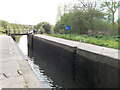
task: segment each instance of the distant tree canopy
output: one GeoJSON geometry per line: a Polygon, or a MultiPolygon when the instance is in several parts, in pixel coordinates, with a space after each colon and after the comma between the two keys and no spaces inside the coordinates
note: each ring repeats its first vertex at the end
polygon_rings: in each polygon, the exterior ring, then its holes
{"type": "Polygon", "coordinates": [[[95,2],[93,2],[89,0],[88,1],[88,2],[83,1],[85,0],[79,0],[77,1],[81,3],[80,4],[74,5],[74,6],[68,13],[64,13],[62,17],[61,15],[61,19],[56,23],[54,30],[55,28],[55,33],[65,33],[66,29],[65,31],[65,25],[69,25],[73,28],[72,29],[68,31],[69,33],[78,34],[117,34],[118,28],[118,22],[115,22],[114,19],[115,19],[114,14],[116,11],[118,7],[118,2],[112,2],[112,1],[106,4],[106,2],[101,3],[98,8],[96,0],[93,1],[95,2]],[[108,23],[108,19],[106,19],[106,13],[108,17],[109,16],[107,12],[109,11],[112,15],[112,20],[111,18],[109,22],[110,22],[112,23],[108,23]],[[112,9],[108,8],[104,8],[103,6],[109,7],[113,7],[112,9]],[[106,10],[106,12],[102,12],[104,11],[102,9],[106,10]],[[101,8],[99,7],[101,6],[101,8]]]}
{"type": "Polygon", "coordinates": [[[1,26],[3,30],[10,29],[8,30],[15,29],[28,29],[29,27],[29,25],[24,25],[12,23],[6,22],[8,21],[0,20],[0,28],[1,26]]]}
{"type": "Polygon", "coordinates": [[[47,22],[42,22],[38,23],[38,24],[34,26],[35,31],[36,30],[40,29],[40,32],[43,33],[51,34],[51,25],[47,22]]]}
{"type": "Polygon", "coordinates": [[[4,28],[5,29],[7,29],[10,25],[7,21],[1,20],[0,21],[0,26],[4,28]]]}
{"type": "MultiPolygon", "coordinates": [[[[24,29],[32,29],[33,25],[24,25],[20,24],[10,23],[6,21],[2,20],[0,20],[0,30],[1,28],[3,32],[4,31],[8,29],[10,30],[13,29],[19,29],[17,30],[24,29]]],[[[47,22],[41,22],[36,25],[34,25],[34,30],[38,31],[39,29],[41,33],[45,33],[50,34],[54,32],[53,30],[53,26],[51,25],[47,22]]]]}

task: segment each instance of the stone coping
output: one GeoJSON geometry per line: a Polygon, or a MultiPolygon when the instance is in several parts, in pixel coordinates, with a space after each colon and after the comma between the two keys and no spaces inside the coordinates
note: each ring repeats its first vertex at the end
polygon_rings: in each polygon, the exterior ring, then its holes
{"type": "Polygon", "coordinates": [[[95,45],[91,44],[84,43],[76,41],[68,40],[56,37],[49,36],[45,35],[37,34],[33,36],[39,37],[43,39],[49,40],[54,42],[62,44],[73,47],[77,47],[79,49],[87,51],[93,53],[98,54],[109,57],[119,60],[120,60],[119,53],[120,50],[109,48],[95,45]]]}

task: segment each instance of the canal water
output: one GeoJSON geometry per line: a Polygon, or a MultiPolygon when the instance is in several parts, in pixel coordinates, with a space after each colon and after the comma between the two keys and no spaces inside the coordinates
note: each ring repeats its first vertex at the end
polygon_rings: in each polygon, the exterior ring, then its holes
{"type": "Polygon", "coordinates": [[[34,72],[37,76],[39,78],[40,82],[42,82],[45,88],[62,88],[59,86],[54,84],[53,80],[51,78],[45,74],[44,70],[43,69],[42,70],[40,66],[34,63],[34,58],[32,58],[28,57],[28,52],[27,39],[27,35],[22,35],[24,36],[21,36],[17,44],[18,44],[19,47],[23,53],[25,55],[27,59],[29,64],[34,72]]]}

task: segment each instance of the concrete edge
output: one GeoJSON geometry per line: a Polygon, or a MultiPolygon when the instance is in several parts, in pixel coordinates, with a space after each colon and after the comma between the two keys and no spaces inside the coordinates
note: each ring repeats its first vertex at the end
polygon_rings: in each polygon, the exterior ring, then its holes
{"type": "MultiPolygon", "coordinates": [[[[27,59],[26,57],[21,50],[17,44],[13,39],[12,37],[12,41],[17,48],[17,49],[19,52],[19,53],[23,59],[27,64],[34,75],[35,77],[36,75],[37,80],[40,82],[39,78],[37,76],[34,72],[31,67],[28,63],[28,59],[27,61],[28,57],[27,59]]],[[[24,76],[25,81],[26,80],[26,76],[24,76]]],[[[44,86],[43,84],[41,88],[44,88],[44,86]]],[[[19,64],[20,65],[20,61],[19,64]]],[[[10,36],[9,35],[9,37],[10,37],[10,36]]],[[[21,67],[22,66],[20,66],[20,67],[21,67]]],[[[28,88],[29,88],[29,87],[28,86],[28,88]]]]}
{"type": "Polygon", "coordinates": [[[103,47],[95,45],[83,43],[80,43],[83,45],[79,46],[78,47],[79,42],[68,40],[54,37],[43,35],[35,35],[35,38],[37,38],[47,43],[49,43],[55,45],[59,47],[62,47],[70,51],[74,51],[69,49],[74,48],[76,48],[77,54],[84,56],[86,58],[87,58],[89,57],[85,55],[85,53],[89,53],[88,54],[91,58],[91,60],[98,62],[105,63],[115,67],[120,68],[118,64],[120,63],[120,58],[118,58],[118,52],[119,50],[109,48],[105,47],[103,47]],[[67,44],[64,43],[66,40],[67,44]],[[100,58],[99,59],[97,58],[96,57],[96,56],[100,58]],[[103,53],[102,50],[102,49],[104,49],[103,53]],[[97,52],[98,49],[99,52],[97,52]],[[91,49],[90,46],[92,47],[91,49]],[[92,48],[94,49],[92,50],[92,48]],[[95,49],[96,51],[94,51],[95,49]],[[109,52],[110,50],[110,54],[109,52]],[[114,56],[113,54],[114,52],[114,56]],[[60,41],[62,42],[59,42],[60,41]],[[74,43],[71,43],[72,42],[74,43]],[[96,47],[94,48],[93,47],[96,47]]]}

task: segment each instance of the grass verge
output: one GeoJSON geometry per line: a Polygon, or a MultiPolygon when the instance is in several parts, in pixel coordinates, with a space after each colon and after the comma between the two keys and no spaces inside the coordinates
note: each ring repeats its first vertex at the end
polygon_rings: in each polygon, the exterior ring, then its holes
{"type": "Polygon", "coordinates": [[[117,36],[105,35],[83,35],[69,34],[50,34],[52,35],[48,35],[50,36],[62,38],[70,40],[79,41],[86,43],[92,44],[96,45],[110,48],[119,49],[120,51],[120,48],[118,44],[119,44],[120,40],[120,36],[116,35],[117,36]]]}

